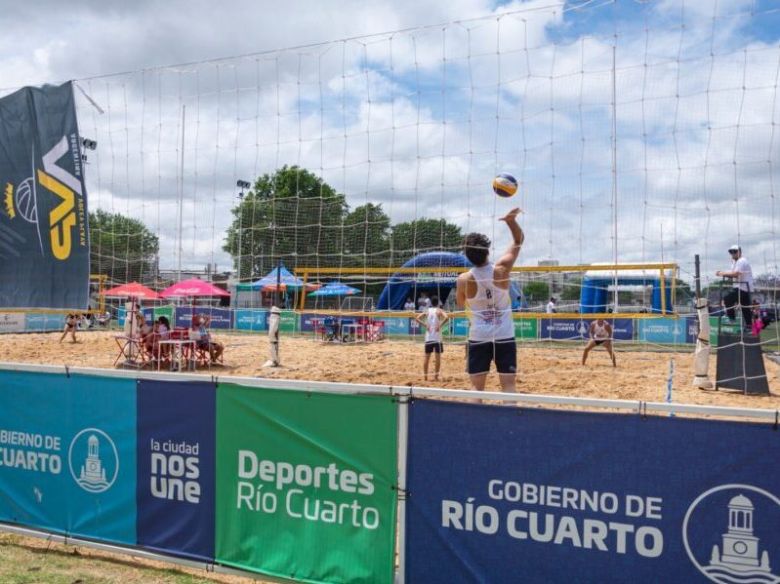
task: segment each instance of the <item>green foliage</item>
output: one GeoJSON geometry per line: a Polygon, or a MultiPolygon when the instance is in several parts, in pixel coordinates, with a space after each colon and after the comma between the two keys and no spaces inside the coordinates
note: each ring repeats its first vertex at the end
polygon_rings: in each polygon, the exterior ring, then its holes
{"type": "Polygon", "coordinates": [[[526,284],[523,289],[523,292],[528,302],[539,302],[546,301],[550,296],[550,290],[547,282],[536,281],[526,284]]]}
{"type": "Polygon", "coordinates": [[[110,213],[99,209],[89,214],[91,274],[107,275],[110,283],[125,283],[130,281],[149,282],[156,278],[159,246],[159,239],[140,221],[115,213],[110,213]]]}
{"type": "Polygon", "coordinates": [[[383,211],[381,205],[367,203],[348,213],[344,221],[344,254],[346,254],[344,265],[365,266],[388,266],[390,243],[389,237],[390,231],[390,219],[383,211]]]}
{"type": "Polygon", "coordinates": [[[247,281],[264,275],[281,261],[290,269],[303,266],[334,267],[378,267],[397,266],[422,251],[460,249],[462,235],[459,227],[444,220],[422,219],[391,226],[390,219],[379,204],[367,203],[350,210],[345,197],[308,170],[295,166],[285,166],[271,174],[265,174],[257,179],[252,189],[232,210],[234,219],[227,231],[223,249],[232,255],[240,280],[247,281]]]}
{"type": "Polygon", "coordinates": [[[235,218],[228,230],[223,249],[233,255],[236,265],[240,254],[241,260],[239,279],[245,279],[267,273],[281,260],[289,267],[300,265],[339,266],[343,240],[343,223],[348,208],[344,196],[309,171],[295,166],[285,166],[272,175],[266,174],[257,179],[252,189],[232,212],[235,218]]]}
{"type": "Polygon", "coordinates": [[[392,247],[396,259],[401,258],[404,262],[420,252],[432,251],[460,251],[464,237],[459,226],[450,223],[443,219],[432,219],[422,218],[413,221],[400,223],[392,227],[392,247]]]}
{"type": "Polygon", "coordinates": [[[575,300],[579,301],[581,296],[582,280],[581,278],[572,278],[571,280],[564,283],[560,296],[561,300],[566,300],[571,301],[575,300]]]}

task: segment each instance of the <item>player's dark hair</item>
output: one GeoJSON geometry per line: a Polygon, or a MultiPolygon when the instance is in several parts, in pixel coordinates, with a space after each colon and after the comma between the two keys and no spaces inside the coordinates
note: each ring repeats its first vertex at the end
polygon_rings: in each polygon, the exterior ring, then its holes
{"type": "Polygon", "coordinates": [[[464,241],[464,253],[468,260],[475,266],[479,267],[485,264],[489,255],[490,241],[484,234],[473,232],[466,235],[464,241]]]}
{"type": "Polygon", "coordinates": [[[438,296],[434,295],[430,298],[432,308],[433,307],[438,307],[439,303],[439,299],[438,296]]]}

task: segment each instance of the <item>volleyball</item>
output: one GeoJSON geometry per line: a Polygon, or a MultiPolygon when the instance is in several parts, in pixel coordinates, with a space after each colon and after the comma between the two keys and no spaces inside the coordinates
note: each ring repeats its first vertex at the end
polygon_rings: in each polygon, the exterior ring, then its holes
{"type": "Polygon", "coordinates": [[[502,173],[495,177],[492,184],[494,192],[501,197],[511,197],[517,192],[518,186],[517,180],[511,174],[502,173]]]}

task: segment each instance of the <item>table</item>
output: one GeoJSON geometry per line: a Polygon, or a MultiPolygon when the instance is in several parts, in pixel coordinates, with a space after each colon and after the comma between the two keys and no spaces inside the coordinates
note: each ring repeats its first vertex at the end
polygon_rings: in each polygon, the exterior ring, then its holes
{"type": "Polygon", "coordinates": [[[342,324],[341,329],[341,336],[344,342],[365,342],[364,333],[364,327],[362,324],[354,323],[348,323],[346,324],[342,324]],[[347,340],[349,339],[355,339],[353,340],[347,340]]]}
{"type": "Polygon", "coordinates": [[[122,365],[126,367],[135,367],[139,368],[143,367],[146,361],[145,355],[140,343],[140,339],[122,335],[115,335],[115,341],[119,349],[119,352],[114,362],[115,367],[121,359],[124,359],[122,365]]]}
{"type": "Polygon", "coordinates": [[[170,346],[170,371],[195,370],[195,341],[187,339],[170,339],[159,341],[158,346],[157,362],[159,371],[161,367],[161,359],[160,357],[163,352],[163,346],[170,346]]]}

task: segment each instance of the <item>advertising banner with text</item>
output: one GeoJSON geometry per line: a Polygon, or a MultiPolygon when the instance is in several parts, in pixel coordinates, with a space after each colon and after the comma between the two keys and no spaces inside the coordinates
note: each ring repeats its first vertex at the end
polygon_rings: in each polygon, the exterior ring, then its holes
{"type": "Polygon", "coordinates": [[[72,82],[57,86],[25,87],[0,98],[0,189],[3,194],[0,218],[0,307],[84,309],[88,304],[90,266],[87,198],[72,82]]]}
{"type": "Polygon", "coordinates": [[[216,559],[224,564],[276,576],[308,581],[392,583],[393,576],[396,511],[397,426],[396,405],[390,397],[354,396],[252,388],[220,383],[217,392],[217,450],[216,559]]]}
{"type": "Polygon", "coordinates": [[[769,424],[679,418],[558,411],[417,400],[410,404],[406,555],[406,583],[517,582],[775,582],[780,581],[780,466],[780,434],[769,424]]]}
{"type": "Polygon", "coordinates": [[[137,464],[138,474],[137,497],[138,508],[137,529],[138,544],[165,552],[210,561],[214,556],[215,446],[215,417],[216,387],[210,382],[172,382],[145,380],[138,381],[137,398],[137,464]]]}
{"type": "Polygon", "coordinates": [[[136,544],[136,481],[135,430],[136,421],[135,380],[24,372],[2,371],[0,375],[0,520],[91,538],[132,545],[136,544]]]}

